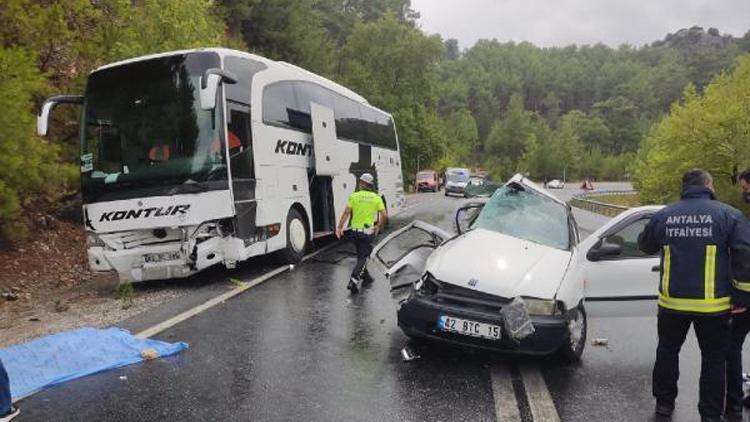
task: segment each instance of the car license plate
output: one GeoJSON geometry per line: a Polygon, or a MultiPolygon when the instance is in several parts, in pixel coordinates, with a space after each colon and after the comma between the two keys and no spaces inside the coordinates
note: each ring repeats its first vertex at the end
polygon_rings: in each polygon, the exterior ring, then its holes
{"type": "Polygon", "coordinates": [[[501,326],[452,317],[444,315],[439,317],[438,325],[440,330],[475,337],[485,338],[495,340],[501,340],[501,326]]]}
{"type": "Polygon", "coordinates": [[[148,264],[152,263],[156,263],[168,261],[173,261],[181,259],[181,253],[178,251],[170,251],[168,252],[155,253],[145,254],[144,257],[144,263],[148,264]]]}

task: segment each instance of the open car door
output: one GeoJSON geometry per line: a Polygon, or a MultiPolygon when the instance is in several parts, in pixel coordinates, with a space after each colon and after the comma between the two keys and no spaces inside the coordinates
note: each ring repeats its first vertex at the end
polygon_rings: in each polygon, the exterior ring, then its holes
{"type": "Polygon", "coordinates": [[[333,176],[338,174],[338,167],[335,165],[340,162],[336,158],[337,150],[337,143],[334,111],[327,107],[314,103],[310,102],[313,138],[313,145],[315,165],[315,170],[317,175],[333,176]]]}
{"type": "Polygon", "coordinates": [[[652,217],[661,207],[657,206],[647,206],[631,209],[619,215],[581,242],[579,250],[583,256],[585,283],[584,290],[586,310],[590,316],[647,316],[656,315],[660,270],[660,255],[647,255],[638,249],[638,237],[652,217]]]}
{"type": "Polygon", "coordinates": [[[368,261],[368,271],[371,276],[378,279],[384,279],[390,283],[392,296],[398,301],[407,297],[415,283],[421,278],[428,258],[436,248],[453,236],[453,234],[421,221],[415,221],[392,233],[376,245],[368,261]]]}

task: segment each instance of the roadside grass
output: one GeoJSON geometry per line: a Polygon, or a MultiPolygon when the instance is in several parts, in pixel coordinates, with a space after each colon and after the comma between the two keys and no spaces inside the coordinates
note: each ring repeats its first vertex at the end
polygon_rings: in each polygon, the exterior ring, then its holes
{"type": "Polygon", "coordinates": [[[585,199],[587,199],[607,204],[623,206],[630,207],[637,207],[643,205],[639,193],[635,193],[633,194],[611,195],[592,196],[585,199]]]}
{"type": "Polygon", "coordinates": [[[238,279],[234,278],[229,278],[229,280],[232,285],[234,289],[245,287],[247,283],[238,279]]]}
{"type": "Polygon", "coordinates": [[[132,283],[124,283],[118,285],[115,289],[114,294],[115,298],[119,299],[122,303],[122,309],[128,309],[133,305],[134,301],[135,294],[135,290],[132,283]]]}

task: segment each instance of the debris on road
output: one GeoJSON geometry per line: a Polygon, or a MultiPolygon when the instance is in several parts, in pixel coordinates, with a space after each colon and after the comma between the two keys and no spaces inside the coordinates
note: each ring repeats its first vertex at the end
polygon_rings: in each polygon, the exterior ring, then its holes
{"type": "Polygon", "coordinates": [[[411,347],[407,346],[405,346],[405,347],[401,349],[401,354],[403,361],[407,362],[415,360],[420,358],[420,357],[411,347]]]}
{"type": "Polygon", "coordinates": [[[529,317],[527,305],[520,297],[515,297],[511,303],[503,308],[502,311],[504,318],[504,328],[509,337],[516,342],[519,342],[523,339],[534,333],[535,329],[529,317]]]}
{"type": "Polygon", "coordinates": [[[19,299],[19,298],[18,294],[11,292],[6,292],[8,293],[3,293],[2,297],[8,301],[14,301],[19,299]]]}
{"type": "Polygon", "coordinates": [[[608,344],[608,339],[606,338],[596,338],[592,340],[592,345],[595,346],[607,346],[608,344]]]}
{"type": "Polygon", "coordinates": [[[127,376],[120,376],[119,379],[122,380],[127,380],[127,376]]]}
{"type": "Polygon", "coordinates": [[[141,351],[141,357],[145,360],[153,360],[158,358],[159,354],[157,350],[151,348],[149,349],[145,349],[141,351]]]}

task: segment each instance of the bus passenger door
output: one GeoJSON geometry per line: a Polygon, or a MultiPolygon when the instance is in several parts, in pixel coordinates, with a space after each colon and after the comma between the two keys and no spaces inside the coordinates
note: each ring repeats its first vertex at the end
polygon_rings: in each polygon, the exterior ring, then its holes
{"type": "Polygon", "coordinates": [[[313,146],[315,169],[316,174],[320,176],[334,176],[339,174],[340,163],[337,156],[336,143],[337,144],[334,111],[327,107],[314,103],[310,103],[311,112],[313,139],[313,146]]]}

